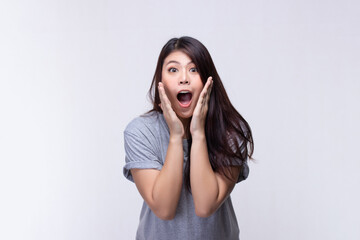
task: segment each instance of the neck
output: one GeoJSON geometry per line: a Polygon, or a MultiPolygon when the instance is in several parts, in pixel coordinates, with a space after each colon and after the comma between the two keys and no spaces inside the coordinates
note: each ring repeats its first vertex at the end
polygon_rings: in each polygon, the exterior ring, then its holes
{"type": "Polygon", "coordinates": [[[189,139],[190,137],[190,127],[191,117],[189,118],[184,119],[179,117],[179,118],[181,121],[183,125],[184,130],[184,134],[183,139],[189,139]]]}

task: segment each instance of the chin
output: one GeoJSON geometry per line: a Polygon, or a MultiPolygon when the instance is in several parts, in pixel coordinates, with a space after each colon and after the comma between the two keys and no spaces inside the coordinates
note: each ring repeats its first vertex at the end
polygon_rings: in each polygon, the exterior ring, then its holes
{"type": "Polygon", "coordinates": [[[181,112],[177,113],[178,117],[183,118],[181,119],[186,119],[191,118],[193,114],[193,110],[190,110],[189,108],[189,110],[185,112],[181,112]]]}

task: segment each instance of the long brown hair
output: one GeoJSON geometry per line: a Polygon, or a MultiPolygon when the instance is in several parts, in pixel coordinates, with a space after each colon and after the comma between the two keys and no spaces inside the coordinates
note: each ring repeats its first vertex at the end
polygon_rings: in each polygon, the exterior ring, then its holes
{"type": "MultiPolygon", "coordinates": [[[[150,112],[155,111],[163,113],[159,106],[160,102],[159,92],[157,87],[162,78],[162,70],[164,61],[167,56],[174,51],[179,50],[189,56],[196,66],[204,86],[208,77],[212,75],[213,84],[206,121],[205,128],[206,139],[210,162],[213,170],[222,174],[231,179],[228,166],[237,165],[242,165],[247,161],[247,157],[252,158],[254,147],[254,143],[250,126],[247,122],[238,112],[233,106],[230,101],[210,55],[210,54],[204,45],[196,39],[187,36],[179,38],[172,38],[165,44],[160,53],[152,83],[149,92],[149,97],[153,104],[153,108],[150,112]]],[[[185,167],[185,177],[184,179],[187,189],[190,190],[190,156],[185,167]]],[[[191,138],[188,145],[190,154],[191,146],[191,138]]]]}

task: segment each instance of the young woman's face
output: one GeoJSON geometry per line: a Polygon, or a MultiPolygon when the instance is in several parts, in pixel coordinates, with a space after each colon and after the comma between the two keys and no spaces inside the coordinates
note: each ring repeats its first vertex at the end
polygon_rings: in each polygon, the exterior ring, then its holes
{"type": "Polygon", "coordinates": [[[200,76],[195,65],[189,57],[189,56],[181,51],[174,51],[165,58],[162,71],[162,82],[164,85],[165,91],[171,103],[173,109],[178,116],[183,119],[186,119],[191,117],[198,100],[201,92],[203,88],[203,84],[200,76]]]}

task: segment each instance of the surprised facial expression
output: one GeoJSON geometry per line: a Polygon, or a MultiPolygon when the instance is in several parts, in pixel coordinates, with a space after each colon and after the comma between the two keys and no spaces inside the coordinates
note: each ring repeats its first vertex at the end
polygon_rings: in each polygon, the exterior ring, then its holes
{"type": "Polygon", "coordinates": [[[181,51],[174,51],[165,58],[162,70],[162,81],[166,94],[170,101],[173,109],[179,118],[186,119],[191,117],[195,108],[201,92],[203,88],[203,84],[199,73],[195,65],[190,58],[190,57],[181,51]]]}

